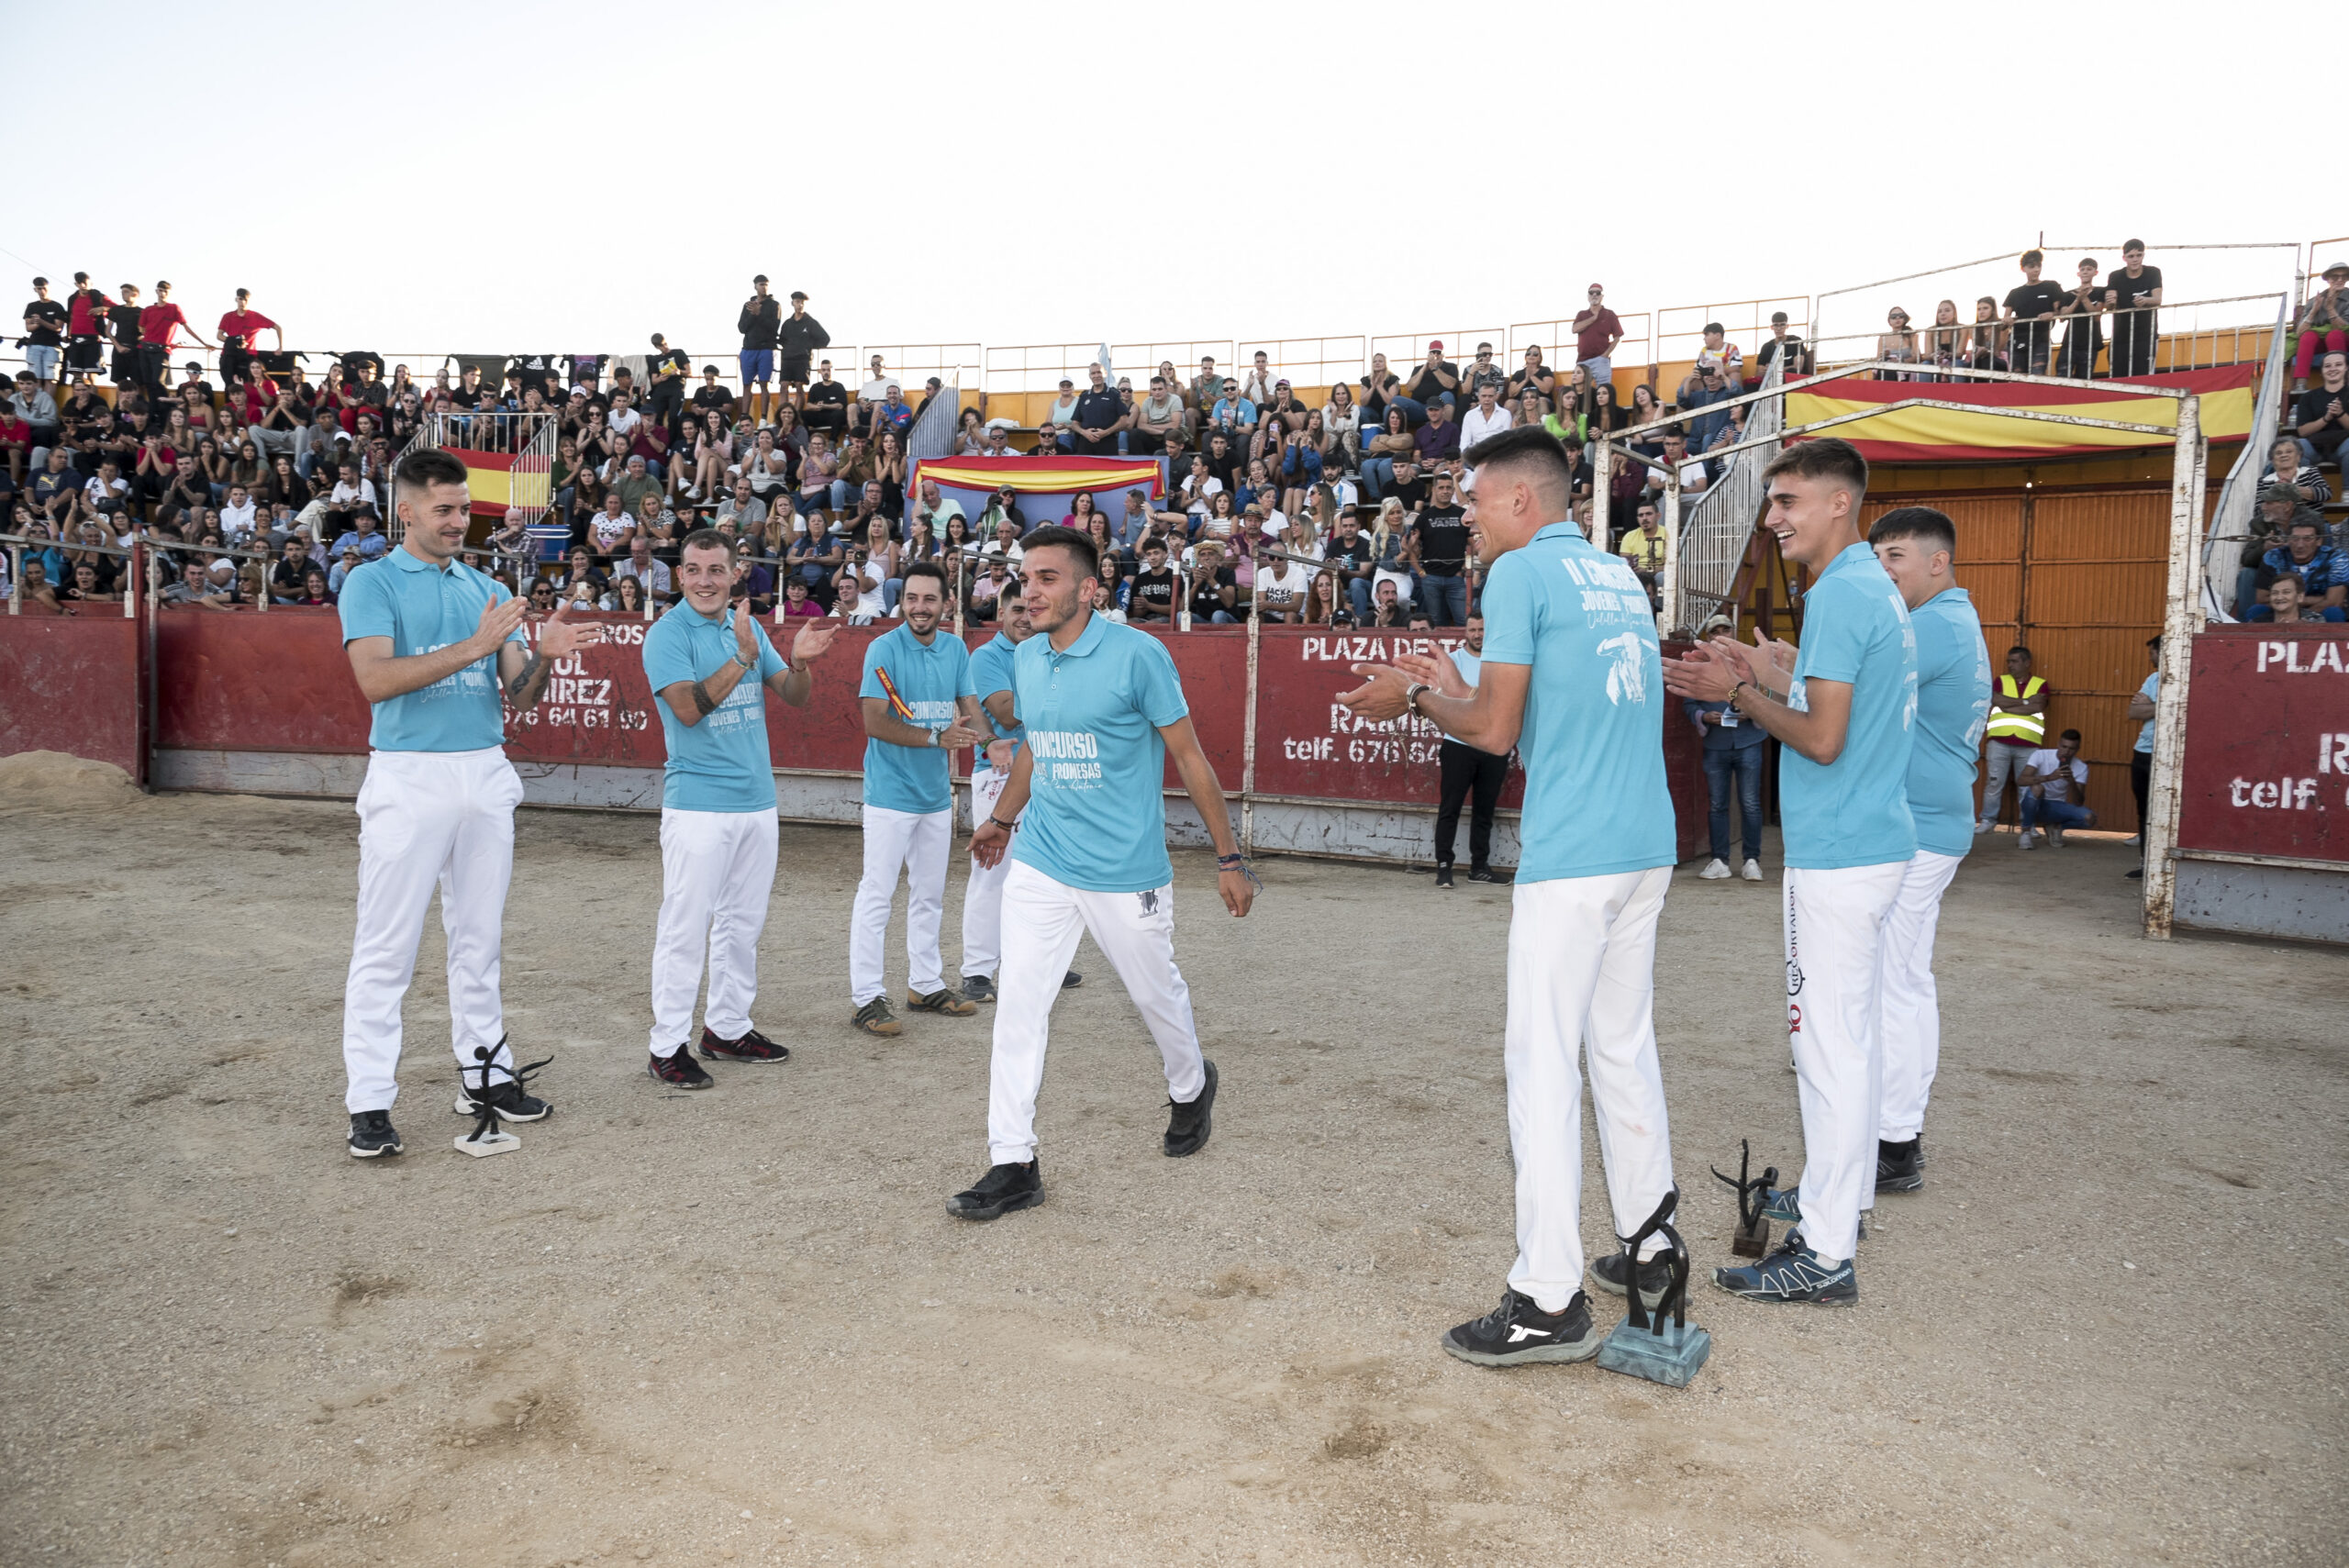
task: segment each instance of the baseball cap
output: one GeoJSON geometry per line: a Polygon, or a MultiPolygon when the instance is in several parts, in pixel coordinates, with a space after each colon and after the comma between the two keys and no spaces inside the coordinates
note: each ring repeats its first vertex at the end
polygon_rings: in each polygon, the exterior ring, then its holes
{"type": "Polygon", "coordinates": [[[1064,376],[1059,380],[1058,384],[1063,387],[1073,387],[1073,381],[1069,378],[1064,376]]]}
{"type": "Polygon", "coordinates": [[[1275,388],[1290,388],[1292,384],[1288,379],[1278,379],[1275,384],[1275,388]]]}
{"type": "Polygon", "coordinates": [[[1428,345],[1429,351],[1439,352],[1443,351],[1444,346],[1441,340],[1431,340],[1428,345]]]}

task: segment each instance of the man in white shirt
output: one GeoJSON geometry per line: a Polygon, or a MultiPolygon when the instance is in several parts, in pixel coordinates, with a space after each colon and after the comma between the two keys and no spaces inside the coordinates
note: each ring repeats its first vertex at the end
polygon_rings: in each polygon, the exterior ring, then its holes
{"type": "Polygon", "coordinates": [[[256,507],[244,485],[230,485],[220,515],[224,534],[232,540],[239,543],[253,531],[256,526],[256,507]]]}
{"type": "Polygon", "coordinates": [[[1508,408],[1500,405],[1498,399],[1499,387],[1489,381],[1478,385],[1476,402],[1463,419],[1460,439],[1460,450],[1466,451],[1486,439],[1503,433],[1513,426],[1513,417],[1508,408]]]}
{"type": "Polygon", "coordinates": [[[1311,573],[1295,561],[1278,557],[1262,557],[1257,562],[1253,577],[1253,597],[1263,619],[1274,623],[1295,623],[1302,621],[1311,573]]]}
{"type": "Polygon", "coordinates": [[[126,504],[129,487],[127,482],[120,478],[117,462],[110,459],[100,462],[96,475],[84,484],[84,509],[93,512],[97,510],[102,503],[112,502],[118,507],[126,504]]]}
{"type": "Polygon", "coordinates": [[[871,375],[869,380],[860,388],[859,400],[868,405],[877,404],[884,400],[890,386],[896,384],[896,380],[885,373],[884,356],[876,353],[871,357],[869,367],[871,375]]]}
{"type": "Polygon", "coordinates": [[[2055,748],[2032,751],[2020,781],[2021,828],[2018,848],[2028,851],[2035,848],[2034,837],[2043,837],[2051,848],[2061,847],[2060,830],[2067,828],[2095,828],[2099,817],[2083,804],[2089,766],[2076,756],[2082,739],[2077,729],[2065,729],[2060,735],[2055,748]]]}
{"type": "Polygon", "coordinates": [[[642,416],[632,406],[629,393],[616,389],[611,395],[611,404],[607,421],[608,428],[616,433],[632,439],[642,424],[642,416]]]}

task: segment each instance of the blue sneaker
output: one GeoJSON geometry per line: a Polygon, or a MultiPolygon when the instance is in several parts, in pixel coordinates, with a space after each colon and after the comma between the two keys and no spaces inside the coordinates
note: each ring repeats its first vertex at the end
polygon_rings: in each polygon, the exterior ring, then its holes
{"type": "Polygon", "coordinates": [[[1798,1231],[1789,1235],[1780,1248],[1757,1265],[1716,1268],[1712,1279],[1717,1287],[1749,1299],[1777,1303],[1800,1303],[1826,1307],[1855,1306],[1858,1295],[1854,1267],[1851,1259],[1831,1266],[1809,1248],[1798,1231]]]}
{"type": "MultiPolygon", "coordinates": [[[[1775,1225],[1790,1228],[1800,1225],[1799,1186],[1782,1189],[1768,1189],[1761,1214],[1763,1219],[1775,1225]]],[[[1857,1239],[1865,1240],[1867,1234],[1865,1212],[1859,1218],[1857,1239]]]]}

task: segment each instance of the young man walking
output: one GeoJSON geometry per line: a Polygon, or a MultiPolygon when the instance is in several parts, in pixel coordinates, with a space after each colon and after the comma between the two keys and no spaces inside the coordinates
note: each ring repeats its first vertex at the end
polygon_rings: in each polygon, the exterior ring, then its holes
{"type": "Polygon", "coordinates": [[[1945,513],[1910,506],[1886,513],[1870,528],[1869,544],[1906,605],[1916,642],[1917,708],[1905,787],[1918,841],[1885,924],[1880,973],[1879,1031],[1883,1059],[1875,1192],[1913,1193],[1923,1185],[1921,1127],[1938,1062],[1940,1023],[1932,959],[1942,897],[1976,837],[1970,827],[1975,762],[1990,706],[1990,664],[1976,610],[1954,576],[1956,528],[1945,513]]]}
{"type": "Polygon", "coordinates": [[[790,706],[804,708],[812,691],[811,663],[829,649],[838,628],[830,621],[808,620],[797,630],[788,662],[777,654],[745,604],[729,606],[736,573],[733,543],[716,529],[698,529],[685,538],[675,575],[683,598],[645,633],[641,660],[662,718],[667,751],[660,835],[663,886],[651,965],[649,1075],[668,1087],[699,1091],[713,1083],[686,1047],[706,962],[709,990],[698,1051],[707,1059],[762,1064],[787,1061],[790,1051],[754,1029],[749,1013],[756,992],[756,958],[774,881],[778,840],[776,798],[763,696],[770,689],[790,706]]]}
{"type": "Polygon", "coordinates": [[[1160,639],[1096,615],[1099,563],[1093,540],[1075,530],[1048,526],[1024,538],[1024,604],[1034,632],[1013,655],[1013,700],[1027,736],[994,809],[974,834],[973,851],[984,865],[1011,859],[1003,884],[1004,939],[987,1118],[991,1166],[976,1184],[947,1200],[955,1217],[984,1221],[1043,1201],[1034,1123],[1052,1006],[1079,940],[1088,931],[1116,970],[1162,1054],[1172,1112],[1162,1147],[1168,1157],[1190,1156],[1209,1140],[1217,1073],[1200,1051],[1188,987],[1173,958],[1173,877],[1160,783],[1170,754],[1218,851],[1219,896],[1235,917],[1247,915],[1254,884],[1236,845],[1223,795],[1196,736],[1171,655],[1160,639]]]}
{"type": "MultiPolygon", "coordinates": [[[[998,633],[972,655],[973,684],[995,738],[974,753],[971,815],[974,824],[984,822],[995,810],[1024,737],[1024,728],[1017,717],[1012,683],[1013,653],[1033,632],[1020,588],[1008,587],[998,598],[998,633]]],[[[962,997],[975,1004],[996,1000],[994,981],[999,956],[1004,879],[1010,864],[999,857],[993,865],[983,864],[975,851],[972,852],[962,915],[962,997]]],[[[1063,977],[1063,989],[1081,984],[1081,975],[1072,970],[1063,977]]]]}
{"type": "MultiPolygon", "coordinates": [[[[356,805],[362,822],[358,908],[343,1021],[351,1154],[362,1159],[400,1153],[404,1146],[390,1119],[402,1041],[401,1003],[411,979],[425,916],[437,885],[441,897],[454,1054],[461,1072],[478,1073],[477,1050],[490,1052],[488,1103],[503,1121],[538,1121],[552,1108],[516,1082],[499,995],[502,915],[512,871],[513,812],[524,790],[505,752],[501,695],[523,711],[537,705],[553,662],[600,639],[601,628],[569,624],[560,607],[540,627],[535,651],[521,633],[524,606],[491,577],[458,562],[472,513],[465,465],[444,450],[412,451],[393,471],[396,514],[406,528],[401,546],[347,576],[338,601],[346,651],[358,684],[373,707],[369,762],[356,805]]],[[[459,1109],[473,1110],[479,1076],[460,1079],[459,1109]]]]}
{"type": "Polygon", "coordinates": [[[1784,918],[1788,1022],[1798,1077],[1807,1160],[1797,1189],[1771,1195],[1771,1216],[1793,1226],[1780,1249],[1755,1266],[1716,1269],[1717,1285],[1756,1300],[1846,1306],[1858,1300],[1854,1259],[1862,1204],[1872,1197],[1881,1079],[1880,971],[1887,923],[1918,846],[1906,788],[1918,684],[1915,639],[1902,598],[1856,527],[1867,481],[1865,462],[1847,441],[1820,438],[1793,446],[1765,469],[1769,525],[1787,559],[1812,571],[1800,645],[1791,671],[1727,639],[1701,644],[1664,669],[1664,684],[1679,697],[1726,701],[1781,741],[1780,795],[1786,862],[1784,918]]]}
{"type": "Polygon", "coordinates": [[[863,869],[852,916],[850,963],[855,1026],[870,1034],[893,1037],[902,1030],[885,996],[883,952],[892,903],[901,870],[908,884],[907,940],[909,963],[907,1006],[956,1018],[973,1016],[977,1008],[946,987],[939,942],[952,820],[951,751],[985,743],[965,644],[940,628],[948,600],[944,574],[935,562],[919,562],[906,569],[899,603],[902,624],[867,645],[859,693],[867,743],[863,774],[863,869]]]}
{"type": "MultiPolygon", "coordinates": [[[[1596,1355],[1604,1338],[1582,1290],[1580,1058],[1586,1051],[1616,1232],[1630,1235],[1675,1186],[1653,1014],[1654,936],[1676,853],[1675,823],[1662,757],[1664,699],[1653,617],[1631,567],[1590,543],[1572,519],[1573,470],[1559,441],[1536,426],[1492,438],[1468,453],[1473,525],[1490,569],[1483,596],[1486,629],[1480,678],[1472,687],[1447,659],[1400,659],[1395,668],[1356,666],[1367,684],[1339,699],[1362,717],[1382,721],[1412,712],[1481,751],[1524,756],[1527,786],[1508,935],[1505,1060],[1511,1151],[1515,1162],[1518,1254],[1498,1307],[1446,1333],[1444,1351],[1484,1366],[1578,1361],[1596,1355]]],[[[1590,1272],[1602,1287],[1620,1294],[1632,1285],[1620,1254],[1599,1258],[1590,1272]]],[[[1636,1285],[1649,1300],[1661,1296],[1668,1265],[1642,1261],[1636,1285]]]]}

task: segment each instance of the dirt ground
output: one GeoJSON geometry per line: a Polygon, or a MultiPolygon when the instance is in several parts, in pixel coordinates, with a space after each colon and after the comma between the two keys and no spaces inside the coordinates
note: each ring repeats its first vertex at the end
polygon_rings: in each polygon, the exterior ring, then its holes
{"type": "MultiPolygon", "coordinates": [[[[1060,1009],[1041,1122],[1049,1202],[988,1227],[952,1221],[941,1201],[982,1169],[988,1023],[918,1018],[887,1043],[850,1029],[843,935],[859,861],[853,831],[786,826],[757,1018],[796,1052],[783,1068],[718,1067],[712,1093],[663,1093],[641,1071],[659,863],[651,817],[523,812],[505,956],[508,1022],[561,1110],[503,1159],[457,1155],[437,927],[409,1002],[403,1159],[361,1164],[343,1152],[339,1013],[355,879],[355,817],[345,804],[132,794],[105,777],[0,764],[0,1059],[18,1091],[0,1114],[0,1561],[9,1564],[679,1563],[2339,1562],[2343,1550],[2349,966],[2337,953],[2207,939],[2145,944],[2117,842],[2020,855],[2007,835],[1983,841],[1949,895],[1941,943],[1946,1038],[1924,1193],[1885,1201],[1863,1253],[1856,1311],[1760,1307],[1698,1287],[1714,1358],[1685,1393],[1579,1366],[1481,1371],[1441,1354],[1438,1335],[1497,1301],[1514,1247],[1498,1027],[1508,892],[1362,865],[1272,860],[1254,917],[1225,918],[1204,856],[1177,856],[1179,951],[1222,1083],[1213,1143],[1186,1162],[1161,1156],[1163,1083],[1136,1016],[1088,943],[1060,1009]]],[[[1665,906],[1657,1007],[1687,1229],[1700,1268],[1723,1261],[1733,1205],[1706,1165],[1800,1162],[1784,1039],[1776,884],[1702,884],[1687,868],[1665,906]]],[[[1608,1235],[1593,1146],[1586,1240],[1608,1235]]]]}

